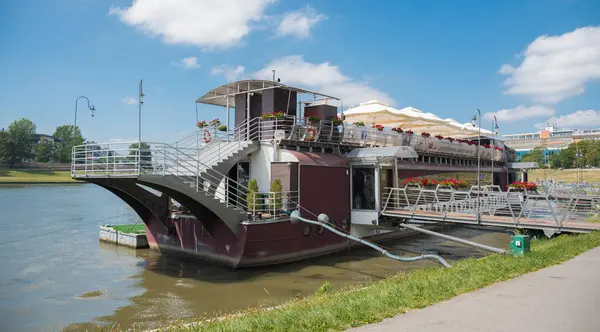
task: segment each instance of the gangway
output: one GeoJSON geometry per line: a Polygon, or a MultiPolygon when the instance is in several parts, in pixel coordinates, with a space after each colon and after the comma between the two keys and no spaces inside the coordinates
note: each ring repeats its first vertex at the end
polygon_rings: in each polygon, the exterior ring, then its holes
{"type": "Polygon", "coordinates": [[[583,196],[576,194],[558,196],[547,193],[542,193],[509,189],[505,192],[500,191],[498,186],[473,186],[468,190],[457,190],[451,187],[438,185],[434,188],[424,188],[419,185],[408,185],[403,188],[384,188],[384,198],[382,202],[381,214],[389,218],[397,218],[406,223],[416,223],[420,224],[435,223],[473,224],[483,226],[493,226],[543,230],[550,233],[559,232],[587,233],[596,230],[600,230],[600,223],[590,223],[584,221],[594,215],[598,215],[600,211],[600,197],[595,195],[587,195],[583,196]]]}

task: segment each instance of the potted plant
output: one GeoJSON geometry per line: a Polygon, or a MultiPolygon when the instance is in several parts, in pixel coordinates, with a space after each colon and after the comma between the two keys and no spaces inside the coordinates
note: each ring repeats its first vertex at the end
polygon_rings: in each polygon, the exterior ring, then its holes
{"type": "Polygon", "coordinates": [[[250,216],[255,216],[260,213],[259,199],[258,194],[259,189],[256,179],[251,179],[248,183],[248,190],[246,194],[247,211],[250,216]]]}
{"type": "Polygon", "coordinates": [[[339,126],[343,124],[343,121],[337,116],[331,116],[333,117],[329,117],[328,120],[331,121],[332,125],[337,126],[339,126]]]}
{"type": "Polygon", "coordinates": [[[383,125],[375,124],[371,126],[373,127],[372,128],[377,130],[378,131],[382,131],[384,130],[384,126],[383,125]]]}
{"type": "Polygon", "coordinates": [[[218,128],[219,131],[223,132],[227,131],[227,126],[224,125],[220,125],[218,128]]]}
{"type": "Polygon", "coordinates": [[[441,140],[445,138],[441,135],[436,135],[435,138],[438,138],[436,139],[441,140]]]}
{"type": "Polygon", "coordinates": [[[423,178],[421,181],[421,186],[425,188],[432,189],[436,187],[437,187],[438,181],[434,179],[423,178]]]}
{"type": "Polygon", "coordinates": [[[451,142],[454,142],[456,140],[454,138],[450,137],[445,137],[445,139],[451,142]]]}
{"type": "Polygon", "coordinates": [[[217,128],[222,125],[221,124],[220,120],[217,118],[214,119],[209,122],[209,126],[214,127],[212,128],[217,128]]]}
{"type": "Polygon", "coordinates": [[[274,211],[274,214],[278,214],[280,211],[282,207],[282,187],[281,180],[279,179],[275,179],[271,184],[270,192],[269,197],[270,203],[269,201],[270,211],[274,211]]]}
{"type": "Polygon", "coordinates": [[[425,138],[429,138],[430,137],[430,133],[424,132],[420,134],[422,135],[421,136],[425,138]]]}
{"type": "Polygon", "coordinates": [[[273,113],[274,118],[278,119],[282,119],[285,118],[286,115],[284,111],[282,110],[278,110],[280,111],[274,112],[273,113]]]}
{"type": "Polygon", "coordinates": [[[524,190],[531,191],[537,191],[537,184],[533,182],[532,182],[515,181],[509,185],[509,188],[515,189],[519,191],[526,191],[524,190]]]}
{"type": "Polygon", "coordinates": [[[200,127],[200,129],[208,126],[207,122],[204,120],[202,121],[201,121],[196,124],[199,129],[200,127]]]}
{"type": "Polygon", "coordinates": [[[316,125],[320,123],[321,119],[320,117],[316,116],[309,116],[308,118],[308,122],[313,125],[316,125]]]}
{"type": "Polygon", "coordinates": [[[328,128],[329,134],[329,141],[337,143],[340,141],[340,136],[341,138],[340,132],[344,129],[342,128],[343,124],[343,121],[337,116],[332,116],[328,118],[328,122],[325,122],[328,128]]]}
{"type": "Polygon", "coordinates": [[[420,186],[421,184],[421,180],[418,178],[408,178],[403,181],[403,185],[404,187],[409,186],[420,186]]]}
{"type": "Polygon", "coordinates": [[[392,128],[391,130],[398,133],[403,133],[403,130],[399,127],[394,127],[396,128],[392,128]]]}
{"type": "Polygon", "coordinates": [[[360,121],[356,122],[354,122],[353,125],[357,127],[363,127],[365,126],[364,122],[360,121]]]}
{"type": "Polygon", "coordinates": [[[413,135],[415,133],[411,130],[408,130],[404,132],[409,135],[413,135]]]}

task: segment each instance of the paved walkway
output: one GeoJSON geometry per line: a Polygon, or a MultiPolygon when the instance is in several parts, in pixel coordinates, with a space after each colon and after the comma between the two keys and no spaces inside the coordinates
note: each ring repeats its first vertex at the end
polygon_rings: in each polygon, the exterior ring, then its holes
{"type": "Polygon", "coordinates": [[[587,252],[563,264],[551,267],[504,282],[493,285],[472,293],[464,294],[443,302],[388,319],[378,323],[350,330],[357,332],[402,331],[445,332],[468,331],[512,331],[577,332],[600,331],[600,246],[587,252]]]}

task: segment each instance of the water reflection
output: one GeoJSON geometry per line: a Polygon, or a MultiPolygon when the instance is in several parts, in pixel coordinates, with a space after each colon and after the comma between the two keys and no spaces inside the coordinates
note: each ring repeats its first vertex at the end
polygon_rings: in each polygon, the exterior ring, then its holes
{"type": "MultiPolygon", "coordinates": [[[[294,297],[310,295],[327,280],[337,287],[383,278],[391,274],[429,266],[439,266],[436,261],[398,262],[382,257],[376,251],[365,249],[343,251],[337,254],[311,260],[268,267],[235,270],[174,256],[162,256],[152,250],[135,250],[98,242],[98,225],[116,221],[107,219],[117,213],[122,216],[119,222],[126,222],[136,216],[126,205],[110,193],[92,185],[18,188],[0,188],[0,227],[8,231],[0,232],[0,296],[0,325],[3,331],[55,331],[63,329],[69,331],[92,330],[118,325],[123,328],[136,327],[155,327],[174,319],[216,315],[258,305],[275,305],[294,297]],[[30,237],[47,233],[52,235],[30,237]]],[[[450,260],[483,255],[480,251],[428,236],[415,236],[384,244],[407,255],[429,252],[441,253],[450,260]]],[[[510,237],[506,234],[463,228],[446,228],[444,233],[471,239],[488,245],[506,247],[510,237]]]]}
{"type": "MultiPolygon", "coordinates": [[[[309,261],[290,263],[276,266],[234,270],[182,257],[161,255],[148,250],[131,250],[127,249],[127,253],[143,259],[137,264],[142,268],[140,273],[130,277],[136,281],[136,286],[145,289],[143,293],[130,298],[130,305],[118,309],[111,315],[97,318],[96,321],[105,325],[117,323],[124,328],[132,327],[149,328],[160,326],[171,320],[200,316],[208,317],[259,305],[269,306],[276,305],[294,297],[310,295],[327,280],[337,287],[348,284],[355,284],[380,279],[395,273],[426,267],[439,266],[436,261],[424,261],[408,263],[393,261],[380,256],[377,252],[365,249],[351,250],[309,261]]],[[[484,253],[466,246],[428,236],[414,236],[384,244],[408,255],[424,252],[449,253],[446,258],[453,260],[469,257],[481,257],[484,253]]],[[[504,246],[508,243],[509,235],[502,232],[486,232],[475,229],[449,228],[442,231],[447,234],[469,238],[481,243],[491,245],[504,246]]]]}

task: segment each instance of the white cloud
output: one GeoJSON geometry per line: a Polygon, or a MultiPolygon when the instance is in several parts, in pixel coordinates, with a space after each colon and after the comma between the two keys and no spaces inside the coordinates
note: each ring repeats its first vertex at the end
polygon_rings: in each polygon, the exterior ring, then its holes
{"type": "Polygon", "coordinates": [[[555,110],[551,108],[543,106],[526,106],[520,105],[516,107],[511,109],[502,109],[495,112],[488,112],[483,115],[484,120],[492,120],[495,115],[499,122],[504,122],[517,121],[529,118],[543,117],[552,116],[555,112],[555,110]]]}
{"type": "Polygon", "coordinates": [[[498,72],[509,76],[504,83],[508,88],[505,93],[510,94],[531,96],[535,101],[540,102],[554,103],[583,93],[585,85],[591,81],[600,79],[600,26],[596,27],[585,27],[557,36],[540,36],[528,46],[524,53],[524,58],[521,64],[516,67],[506,64],[501,66],[498,72]]]}
{"type": "Polygon", "coordinates": [[[215,67],[212,68],[211,73],[213,75],[223,75],[226,77],[227,81],[234,81],[239,79],[243,77],[245,72],[245,67],[240,65],[234,67],[224,64],[219,66],[215,67]]]}
{"type": "Polygon", "coordinates": [[[290,35],[302,39],[306,38],[310,35],[310,31],[313,26],[319,22],[325,20],[327,17],[323,14],[319,13],[308,5],[306,8],[286,13],[280,23],[277,29],[277,34],[281,36],[290,35]]]}
{"type": "Polygon", "coordinates": [[[201,67],[198,63],[197,61],[197,57],[185,57],[180,60],[172,63],[173,65],[184,68],[185,69],[197,69],[201,67]]]}
{"type": "Polygon", "coordinates": [[[115,143],[130,142],[137,141],[137,138],[125,138],[127,139],[119,138],[112,138],[108,139],[107,143],[115,143]]]}
{"type": "Polygon", "coordinates": [[[384,92],[374,88],[363,82],[354,80],[344,75],[337,66],[332,65],[328,62],[318,63],[312,63],[304,61],[303,57],[299,55],[294,55],[276,59],[271,62],[252,76],[256,77],[254,78],[272,80],[272,70],[276,69],[276,76],[281,79],[281,83],[291,85],[295,85],[315,90],[319,92],[337,97],[342,99],[345,106],[356,104],[370,100],[378,100],[389,104],[393,104],[394,100],[384,92]]]}
{"type": "Polygon", "coordinates": [[[127,105],[132,105],[137,104],[137,99],[134,99],[136,98],[129,96],[125,96],[127,97],[122,98],[121,102],[127,105]]]}
{"type": "Polygon", "coordinates": [[[189,44],[204,47],[228,47],[238,44],[251,30],[251,23],[258,22],[264,19],[264,12],[268,6],[274,4],[277,0],[184,0],[172,1],[150,0],[134,0],[130,7],[111,7],[108,14],[118,16],[122,22],[140,29],[151,36],[158,36],[165,42],[171,44],[189,44]]]}
{"type": "Polygon", "coordinates": [[[597,128],[600,123],[600,111],[590,110],[578,110],[576,112],[557,117],[553,117],[549,119],[545,122],[536,124],[536,127],[541,128],[545,127],[549,123],[555,123],[561,128],[568,128],[572,129],[585,128],[597,128]]]}

